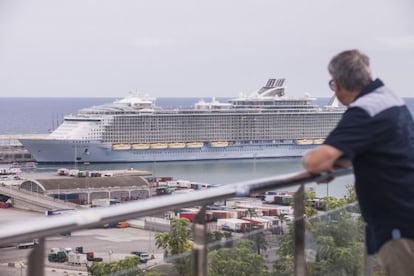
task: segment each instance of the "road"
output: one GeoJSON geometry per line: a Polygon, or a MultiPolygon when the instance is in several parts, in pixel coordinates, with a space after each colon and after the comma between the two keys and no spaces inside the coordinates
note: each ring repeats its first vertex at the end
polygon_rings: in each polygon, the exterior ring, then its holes
{"type": "Polygon", "coordinates": [[[20,208],[29,210],[40,211],[44,212],[45,210],[54,209],[76,208],[80,207],[78,205],[68,202],[64,202],[60,200],[55,200],[51,197],[21,189],[15,186],[10,186],[8,187],[0,185],[0,193],[9,197],[13,198],[13,206],[20,206],[20,208]]]}

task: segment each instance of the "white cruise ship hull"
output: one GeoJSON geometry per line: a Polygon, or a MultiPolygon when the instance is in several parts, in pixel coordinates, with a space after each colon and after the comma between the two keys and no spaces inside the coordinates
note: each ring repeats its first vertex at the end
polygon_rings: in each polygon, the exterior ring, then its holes
{"type": "Polygon", "coordinates": [[[212,147],[205,145],[200,148],[192,148],[142,149],[114,150],[110,144],[106,144],[99,141],[65,140],[43,139],[21,139],[20,141],[26,149],[30,151],[36,161],[40,163],[69,163],[78,162],[101,163],[130,162],[186,161],[197,160],[211,160],[236,159],[269,158],[292,157],[301,157],[305,151],[316,145],[302,145],[294,143],[288,144],[279,144],[275,143],[261,144],[235,144],[224,147],[212,147]]]}

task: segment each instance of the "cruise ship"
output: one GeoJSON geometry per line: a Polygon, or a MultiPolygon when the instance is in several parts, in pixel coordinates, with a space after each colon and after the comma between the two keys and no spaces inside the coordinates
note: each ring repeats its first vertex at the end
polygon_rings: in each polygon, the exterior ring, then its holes
{"type": "Polygon", "coordinates": [[[250,94],[237,97],[226,102],[220,102],[213,98],[210,102],[199,100],[192,108],[166,109],[156,107],[155,100],[146,96],[130,95],[123,99],[110,103],[80,110],[77,115],[66,115],[62,124],[45,138],[27,139],[20,139],[20,141],[38,163],[71,163],[76,162],[95,163],[175,161],[231,159],[272,158],[283,157],[300,157],[307,150],[322,142],[328,133],[334,128],[345,110],[333,100],[326,106],[315,105],[315,99],[306,95],[302,97],[289,97],[285,95],[285,79],[269,79],[265,86],[250,94]]]}

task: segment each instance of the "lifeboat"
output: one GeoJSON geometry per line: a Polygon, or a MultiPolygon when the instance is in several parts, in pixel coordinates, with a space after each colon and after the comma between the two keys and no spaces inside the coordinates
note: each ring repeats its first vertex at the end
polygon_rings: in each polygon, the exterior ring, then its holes
{"type": "Polygon", "coordinates": [[[301,145],[309,145],[313,144],[313,140],[311,139],[297,139],[296,142],[296,144],[301,145]]]}
{"type": "Polygon", "coordinates": [[[136,144],[132,144],[132,149],[149,149],[150,145],[145,143],[134,143],[136,144]]]}
{"type": "Polygon", "coordinates": [[[203,145],[203,142],[188,142],[190,143],[186,143],[186,146],[189,148],[199,148],[203,147],[204,143],[203,145]]]}
{"type": "Polygon", "coordinates": [[[212,141],[214,142],[210,142],[210,146],[213,147],[226,147],[230,144],[226,141],[212,141]]]}
{"type": "Polygon", "coordinates": [[[169,146],[165,143],[152,143],[154,144],[150,144],[150,148],[153,149],[165,149],[169,146]]]}
{"type": "Polygon", "coordinates": [[[126,144],[120,143],[118,144],[113,144],[112,147],[113,150],[126,150],[131,149],[131,145],[130,144],[126,144]]]}
{"type": "Polygon", "coordinates": [[[323,143],[325,139],[321,138],[316,138],[318,139],[314,139],[313,142],[315,144],[322,144],[323,143]]]}
{"type": "Polygon", "coordinates": [[[168,146],[170,148],[185,148],[186,146],[186,144],[181,142],[176,142],[172,143],[169,143],[168,146]]]}

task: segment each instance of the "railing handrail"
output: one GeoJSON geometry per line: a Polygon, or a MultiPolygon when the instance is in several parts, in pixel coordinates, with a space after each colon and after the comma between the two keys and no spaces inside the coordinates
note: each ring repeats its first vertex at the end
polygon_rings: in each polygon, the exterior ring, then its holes
{"type": "Polygon", "coordinates": [[[0,227],[0,245],[5,245],[37,238],[42,238],[70,231],[79,230],[109,223],[157,214],[162,212],[190,206],[199,206],[212,203],[216,201],[228,198],[240,196],[247,196],[251,193],[268,191],[269,190],[290,187],[311,182],[326,180],[334,177],[347,175],[352,173],[352,169],[339,169],[334,172],[318,175],[312,175],[305,171],[263,178],[228,184],[205,190],[195,191],[189,194],[180,194],[172,196],[163,196],[116,205],[108,207],[96,208],[77,211],[71,214],[28,219],[21,221],[8,223],[0,227]]]}

